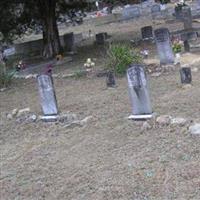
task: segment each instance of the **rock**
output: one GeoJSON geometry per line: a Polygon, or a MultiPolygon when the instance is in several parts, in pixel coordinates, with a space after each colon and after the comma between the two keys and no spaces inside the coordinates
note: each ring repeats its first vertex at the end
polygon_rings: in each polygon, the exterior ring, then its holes
{"type": "Polygon", "coordinates": [[[196,124],[190,126],[189,128],[189,132],[193,135],[200,135],[200,123],[196,123],[196,124]]]}
{"type": "Polygon", "coordinates": [[[93,118],[93,116],[89,116],[80,121],[80,125],[84,126],[85,125],[90,122],[93,118]]]}
{"type": "Polygon", "coordinates": [[[20,109],[17,114],[17,117],[19,117],[30,112],[30,108],[23,108],[25,109],[20,109]]]}
{"type": "Polygon", "coordinates": [[[60,76],[60,74],[52,74],[52,77],[55,78],[59,78],[60,76]]]}
{"type": "Polygon", "coordinates": [[[25,79],[27,79],[36,78],[37,76],[37,74],[30,74],[26,76],[25,75],[25,79]]]}
{"type": "Polygon", "coordinates": [[[74,74],[70,73],[72,74],[66,74],[62,75],[62,78],[69,78],[74,77],[74,74]]]}
{"type": "Polygon", "coordinates": [[[153,77],[157,77],[161,76],[162,73],[160,72],[154,72],[156,73],[152,73],[151,76],[153,77]]]}
{"type": "Polygon", "coordinates": [[[171,120],[171,116],[167,115],[162,115],[158,117],[157,117],[156,121],[158,124],[162,126],[166,126],[170,124],[171,120]]]}
{"type": "Polygon", "coordinates": [[[144,122],[141,128],[142,133],[144,131],[150,130],[152,127],[148,122],[144,122]]]}
{"type": "Polygon", "coordinates": [[[16,122],[19,123],[31,123],[36,122],[37,118],[37,116],[36,115],[32,113],[27,113],[29,114],[24,114],[19,116],[18,118],[17,116],[16,122]]]}
{"type": "Polygon", "coordinates": [[[172,118],[171,120],[171,124],[174,125],[183,126],[187,124],[188,120],[183,118],[177,117],[179,118],[172,118]]]}
{"type": "Polygon", "coordinates": [[[6,116],[8,120],[9,120],[13,119],[13,115],[10,113],[8,114],[6,115],[8,116],[6,116]]]}
{"type": "Polygon", "coordinates": [[[66,128],[70,128],[81,127],[82,126],[80,122],[81,121],[74,121],[64,126],[66,128]]]}
{"type": "Polygon", "coordinates": [[[4,92],[7,88],[2,88],[1,87],[0,92],[4,92]]]}
{"type": "Polygon", "coordinates": [[[188,89],[192,87],[192,85],[190,84],[183,84],[182,87],[184,89],[188,89]]]}
{"type": "Polygon", "coordinates": [[[58,121],[61,123],[65,123],[69,124],[75,121],[78,121],[77,115],[72,113],[68,113],[66,114],[60,115],[58,121]]]}
{"type": "Polygon", "coordinates": [[[37,118],[38,117],[34,114],[30,115],[26,120],[26,121],[31,123],[32,122],[36,122],[37,118]]]}
{"type": "Polygon", "coordinates": [[[12,116],[15,117],[17,115],[18,111],[17,107],[16,109],[13,109],[12,112],[12,116]]]}
{"type": "Polygon", "coordinates": [[[171,64],[172,65],[164,65],[162,66],[163,72],[170,72],[175,71],[176,68],[175,65],[171,64]]]}
{"type": "Polygon", "coordinates": [[[198,72],[198,68],[196,67],[195,67],[190,70],[193,72],[198,72]]]}

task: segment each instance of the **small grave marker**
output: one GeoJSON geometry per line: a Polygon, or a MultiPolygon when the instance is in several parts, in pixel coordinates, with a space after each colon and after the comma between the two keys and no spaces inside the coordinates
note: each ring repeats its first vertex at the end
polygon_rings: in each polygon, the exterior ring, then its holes
{"type": "Polygon", "coordinates": [[[107,77],[106,82],[108,87],[115,87],[116,86],[115,77],[113,72],[109,71],[107,74],[107,77]]]}
{"type": "Polygon", "coordinates": [[[190,84],[192,81],[191,68],[187,67],[184,67],[180,69],[181,83],[184,84],[190,84]]]}
{"type": "Polygon", "coordinates": [[[184,48],[185,52],[190,52],[190,46],[188,40],[185,40],[184,43],[184,48]]]}
{"type": "Polygon", "coordinates": [[[153,38],[153,30],[152,26],[146,26],[141,28],[142,39],[145,40],[152,40],[153,38]]]}
{"type": "Polygon", "coordinates": [[[39,75],[37,78],[39,91],[40,97],[40,101],[44,116],[44,120],[54,120],[58,114],[57,102],[55,94],[55,92],[53,84],[53,80],[51,76],[47,75],[39,75]]]}
{"type": "Polygon", "coordinates": [[[160,64],[170,64],[174,63],[175,57],[174,59],[174,54],[171,46],[171,42],[169,32],[170,31],[166,28],[159,28],[154,31],[155,38],[157,49],[160,59],[160,64]]]}
{"type": "Polygon", "coordinates": [[[70,52],[74,51],[74,40],[75,42],[74,37],[74,33],[72,32],[70,33],[66,33],[68,34],[63,35],[63,41],[64,45],[63,43],[64,49],[69,52],[70,52]]]}
{"type": "Polygon", "coordinates": [[[102,32],[104,33],[100,33],[96,34],[96,43],[102,45],[100,44],[104,44],[107,38],[108,40],[109,36],[108,36],[107,32],[102,32]]]}
{"type": "Polygon", "coordinates": [[[140,119],[151,118],[152,116],[152,110],[151,105],[148,88],[148,85],[145,73],[142,65],[134,64],[130,66],[130,67],[127,71],[128,86],[129,90],[129,94],[132,106],[132,115],[128,118],[131,119],[140,119]]]}
{"type": "Polygon", "coordinates": [[[136,18],[140,17],[141,13],[140,12],[140,8],[137,6],[129,6],[131,7],[124,8],[122,12],[122,18],[123,20],[127,20],[136,18]]]}

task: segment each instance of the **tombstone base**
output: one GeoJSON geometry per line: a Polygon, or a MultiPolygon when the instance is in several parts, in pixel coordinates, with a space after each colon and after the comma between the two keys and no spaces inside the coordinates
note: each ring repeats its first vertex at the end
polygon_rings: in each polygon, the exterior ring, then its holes
{"type": "Polygon", "coordinates": [[[128,119],[133,120],[144,120],[151,119],[152,118],[154,114],[152,113],[153,114],[149,114],[135,115],[130,115],[128,118],[128,119]]]}
{"type": "Polygon", "coordinates": [[[49,116],[45,115],[43,116],[41,116],[40,119],[44,122],[54,122],[58,121],[59,115],[47,115],[49,116]]]}

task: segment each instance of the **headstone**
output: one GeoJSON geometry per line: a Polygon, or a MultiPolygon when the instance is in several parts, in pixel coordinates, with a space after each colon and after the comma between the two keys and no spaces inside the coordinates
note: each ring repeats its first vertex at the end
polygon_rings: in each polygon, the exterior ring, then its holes
{"type": "Polygon", "coordinates": [[[185,52],[190,52],[190,46],[188,40],[185,40],[184,43],[184,48],[185,52]]]}
{"type": "Polygon", "coordinates": [[[190,84],[192,81],[191,68],[187,67],[184,67],[180,69],[181,83],[184,84],[190,84]]]}
{"type": "Polygon", "coordinates": [[[109,36],[108,36],[107,32],[104,32],[96,34],[96,43],[99,44],[104,44],[107,38],[108,40],[109,36]]]}
{"type": "Polygon", "coordinates": [[[197,9],[200,9],[200,0],[196,0],[197,4],[197,9]]]}
{"type": "Polygon", "coordinates": [[[167,28],[159,28],[154,31],[155,38],[157,49],[160,59],[160,64],[170,64],[174,63],[175,58],[174,55],[171,45],[171,43],[169,31],[167,28]]]}
{"type": "Polygon", "coordinates": [[[108,87],[115,87],[116,83],[115,82],[115,77],[113,72],[109,71],[107,74],[107,77],[106,82],[108,87]]]}
{"type": "Polygon", "coordinates": [[[153,39],[153,30],[152,26],[146,26],[141,28],[142,39],[145,40],[149,40],[153,39]]]}
{"type": "Polygon", "coordinates": [[[192,19],[191,8],[188,6],[184,6],[182,9],[182,17],[184,25],[184,29],[187,30],[193,29],[192,28],[192,19]]]}
{"type": "Polygon", "coordinates": [[[56,99],[55,92],[54,88],[53,81],[52,77],[48,75],[39,75],[37,78],[39,90],[40,97],[40,101],[44,116],[44,117],[48,117],[47,118],[52,116],[53,118],[58,115],[57,101],[56,99]]]}
{"type": "Polygon", "coordinates": [[[134,64],[133,63],[127,71],[127,75],[129,91],[129,94],[132,106],[132,114],[129,118],[135,119],[139,119],[142,115],[144,119],[145,117],[146,116],[151,117],[152,113],[152,109],[149,95],[147,79],[146,80],[146,75],[145,73],[142,65],[134,64]]]}
{"type": "Polygon", "coordinates": [[[68,33],[62,36],[61,39],[61,44],[64,49],[68,52],[70,52],[74,51],[74,33],[72,32],[70,33],[68,33]]]}
{"type": "Polygon", "coordinates": [[[198,38],[198,33],[194,31],[190,31],[192,32],[186,32],[182,34],[181,35],[181,40],[185,41],[186,40],[190,41],[195,40],[198,38]]]}
{"type": "Polygon", "coordinates": [[[5,49],[3,52],[4,56],[8,57],[9,56],[14,55],[16,52],[15,47],[10,47],[12,48],[5,49]]]}
{"type": "Polygon", "coordinates": [[[140,17],[141,13],[140,12],[140,8],[136,6],[129,6],[131,7],[124,8],[122,12],[122,18],[123,20],[127,20],[136,18],[140,17]]]}
{"type": "Polygon", "coordinates": [[[161,15],[161,9],[159,4],[156,4],[152,6],[151,9],[151,14],[153,19],[160,15],[161,15]]]}

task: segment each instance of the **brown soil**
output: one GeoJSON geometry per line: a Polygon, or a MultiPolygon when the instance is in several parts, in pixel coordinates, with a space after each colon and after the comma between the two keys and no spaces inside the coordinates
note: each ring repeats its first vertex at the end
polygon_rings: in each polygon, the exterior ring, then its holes
{"type": "MultiPolygon", "coordinates": [[[[200,199],[200,137],[191,136],[186,127],[155,127],[148,131],[141,132],[142,122],[129,121],[127,118],[131,111],[128,95],[126,78],[117,78],[118,87],[114,89],[106,89],[105,78],[94,78],[66,79],[54,79],[59,108],[62,113],[71,112],[77,114],[80,119],[89,116],[93,116],[93,120],[83,127],[65,128],[61,124],[37,122],[39,123],[20,124],[12,120],[6,120],[5,115],[13,109],[30,107],[33,112],[40,114],[40,110],[37,87],[35,79],[23,80],[15,80],[10,89],[0,93],[0,106],[1,116],[0,127],[1,151],[0,200],[11,200],[15,199],[26,200],[118,200],[164,200],[173,199],[184,200],[188,199],[196,200],[200,199]]],[[[159,114],[167,114],[178,117],[183,117],[194,120],[200,121],[200,71],[193,73],[193,87],[184,90],[180,85],[178,68],[174,73],[169,73],[156,78],[150,77],[150,87],[152,103],[155,112],[159,114]]],[[[95,57],[97,56],[89,53],[80,61],[75,61],[68,65],[57,69],[59,73],[77,66],[81,66],[88,56],[95,57]]],[[[97,67],[102,67],[101,57],[98,53],[97,62],[97,67]]]]}

